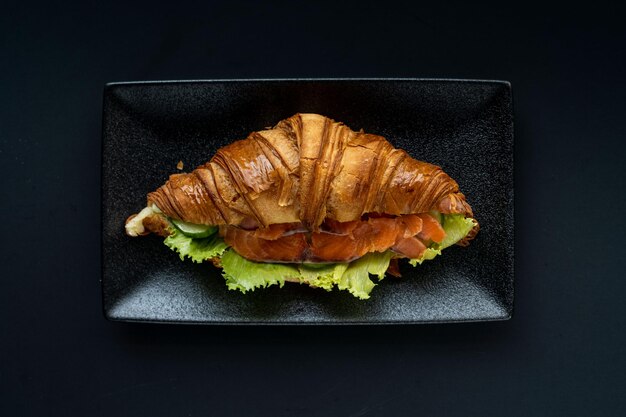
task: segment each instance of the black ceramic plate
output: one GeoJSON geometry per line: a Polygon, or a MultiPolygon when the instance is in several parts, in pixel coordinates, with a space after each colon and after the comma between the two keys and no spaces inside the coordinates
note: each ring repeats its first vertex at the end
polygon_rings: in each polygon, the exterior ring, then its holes
{"type": "Polygon", "coordinates": [[[368,323],[407,323],[500,320],[511,317],[513,300],[513,143],[511,87],[508,82],[484,81],[401,79],[361,79],[357,80],[255,80],[118,83],[106,85],[104,96],[102,192],[103,273],[102,282],[105,317],[114,320],[189,323],[368,323]],[[183,262],[156,237],[128,238],[122,229],[126,218],[144,207],[147,193],[161,185],[183,160],[187,171],[209,160],[218,148],[299,112],[316,112],[343,122],[353,129],[382,135],[415,158],[437,164],[459,183],[481,225],[481,231],[469,247],[451,247],[443,255],[416,268],[401,265],[402,279],[388,277],[373,289],[370,300],[360,301],[344,291],[327,292],[293,284],[243,294],[227,290],[219,270],[210,265],[183,262]]]}

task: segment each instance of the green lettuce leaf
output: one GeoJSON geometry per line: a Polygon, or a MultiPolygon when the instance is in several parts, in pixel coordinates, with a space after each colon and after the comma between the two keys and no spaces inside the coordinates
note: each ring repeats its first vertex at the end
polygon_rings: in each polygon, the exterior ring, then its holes
{"type": "Polygon", "coordinates": [[[419,264],[421,265],[424,261],[428,260],[432,260],[434,258],[439,255],[441,255],[441,250],[439,249],[431,248],[427,248],[425,252],[423,253],[421,258],[417,259],[410,259],[408,263],[415,267],[418,263],[419,264]]]}
{"type": "Polygon", "coordinates": [[[356,297],[362,299],[368,299],[370,293],[375,285],[369,278],[369,274],[377,276],[378,280],[382,280],[389,265],[393,253],[389,251],[383,253],[373,252],[367,254],[349,264],[346,270],[342,275],[337,286],[341,290],[347,290],[356,297]]]}
{"type": "Polygon", "coordinates": [[[241,256],[231,249],[222,254],[221,263],[223,269],[222,273],[226,281],[227,287],[231,290],[239,290],[244,293],[251,291],[257,288],[264,288],[273,285],[283,286],[286,277],[295,277],[299,276],[299,270],[294,266],[289,264],[253,262],[241,256]]]}
{"type": "Polygon", "coordinates": [[[444,240],[439,244],[437,249],[444,249],[462,240],[470,231],[475,226],[475,222],[472,218],[467,218],[462,214],[444,214],[443,227],[446,233],[444,240]]]}
{"type": "Polygon", "coordinates": [[[200,263],[205,260],[220,256],[229,246],[216,234],[210,236],[205,238],[193,238],[186,236],[180,231],[173,229],[173,233],[164,240],[164,244],[178,253],[181,259],[190,258],[193,262],[200,263]]]}
{"type": "Polygon", "coordinates": [[[321,288],[330,291],[338,284],[342,276],[348,267],[349,263],[331,263],[329,264],[304,264],[298,265],[299,272],[300,274],[299,279],[301,283],[305,283],[316,288],[321,288]]]}
{"type": "Polygon", "coordinates": [[[412,266],[416,266],[427,260],[431,260],[437,256],[441,255],[441,251],[446,248],[455,244],[461,240],[468,234],[475,224],[473,219],[465,218],[465,216],[461,214],[445,214],[443,217],[443,227],[446,233],[444,240],[440,243],[431,245],[431,247],[427,248],[421,258],[417,259],[410,259],[409,262],[412,266]]]}
{"type": "Polygon", "coordinates": [[[336,286],[341,290],[347,290],[356,297],[366,300],[375,285],[369,278],[369,274],[377,276],[379,280],[383,279],[393,253],[389,252],[381,253],[370,253],[350,263],[316,264],[296,264],[262,263],[250,261],[242,257],[233,250],[228,250],[222,255],[221,262],[223,269],[223,275],[229,289],[242,291],[243,293],[259,288],[263,288],[273,285],[283,286],[286,278],[294,279],[304,284],[329,291],[336,286]]]}

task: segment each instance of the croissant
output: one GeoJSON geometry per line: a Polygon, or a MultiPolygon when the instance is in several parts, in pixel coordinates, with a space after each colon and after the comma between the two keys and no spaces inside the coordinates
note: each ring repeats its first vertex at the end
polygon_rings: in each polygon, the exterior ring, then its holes
{"type": "Polygon", "coordinates": [[[393,258],[419,258],[427,248],[441,243],[447,235],[441,221],[445,215],[456,215],[471,222],[469,231],[453,242],[465,246],[479,231],[479,225],[457,183],[438,166],[415,160],[404,151],[395,148],[382,136],[352,130],[343,124],[317,114],[297,114],[269,129],[253,132],[246,138],[219,149],[212,159],[192,172],[172,175],[165,184],[147,196],[148,206],[154,209],[141,216],[128,218],[126,229],[129,236],[152,232],[165,236],[172,234],[170,219],[196,225],[217,226],[221,238],[240,255],[251,261],[281,263],[350,262],[369,253],[391,251],[393,258]]]}

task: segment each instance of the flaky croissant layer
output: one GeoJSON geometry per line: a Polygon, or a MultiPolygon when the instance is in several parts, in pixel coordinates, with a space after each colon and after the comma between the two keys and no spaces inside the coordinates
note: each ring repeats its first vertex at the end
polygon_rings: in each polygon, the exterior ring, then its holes
{"type": "MultiPolygon", "coordinates": [[[[395,148],[381,136],[354,131],[342,124],[317,114],[297,114],[278,123],[274,128],[251,133],[247,138],[219,149],[211,161],[189,173],[172,175],[165,185],[148,195],[148,205],[154,204],[169,217],[196,224],[240,226],[265,228],[273,224],[300,223],[309,231],[317,231],[326,219],[344,222],[359,220],[366,213],[383,213],[387,215],[398,215],[424,213],[435,210],[445,214],[463,214],[467,217],[474,217],[471,208],[458,186],[440,167],[413,159],[405,151],[395,148]]],[[[479,229],[477,225],[462,243],[472,238],[479,229]]]]}

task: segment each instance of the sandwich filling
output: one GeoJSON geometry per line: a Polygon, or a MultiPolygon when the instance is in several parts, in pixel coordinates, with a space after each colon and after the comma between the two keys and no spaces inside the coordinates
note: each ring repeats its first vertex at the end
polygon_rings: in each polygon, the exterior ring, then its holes
{"type": "Polygon", "coordinates": [[[240,227],[221,225],[219,232],[224,241],[246,259],[261,262],[284,262],[288,263],[311,262],[351,262],[371,252],[383,252],[389,249],[400,257],[419,258],[431,243],[441,243],[445,237],[446,233],[434,214],[425,213],[417,215],[388,216],[375,214],[370,214],[357,221],[339,222],[328,219],[322,224],[319,231],[311,232],[305,229],[301,223],[274,224],[266,228],[247,230],[240,227]]]}
{"type": "Polygon", "coordinates": [[[399,276],[398,258],[408,258],[410,264],[415,266],[440,254],[442,250],[464,239],[476,225],[476,221],[461,214],[442,214],[435,212],[397,216],[390,216],[371,213],[356,221],[340,222],[327,219],[316,232],[311,232],[298,223],[275,224],[261,229],[251,222],[244,222],[238,226],[224,225],[214,226],[192,224],[166,217],[154,203],[126,222],[126,233],[132,236],[154,233],[166,237],[164,243],[179,254],[181,259],[189,258],[195,262],[209,261],[221,267],[229,289],[245,292],[270,285],[283,285],[285,281],[299,282],[314,287],[330,290],[335,287],[348,291],[358,298],[366,299],[375,285],[369,275],[382,279],[386,272],[399,276]]]}

